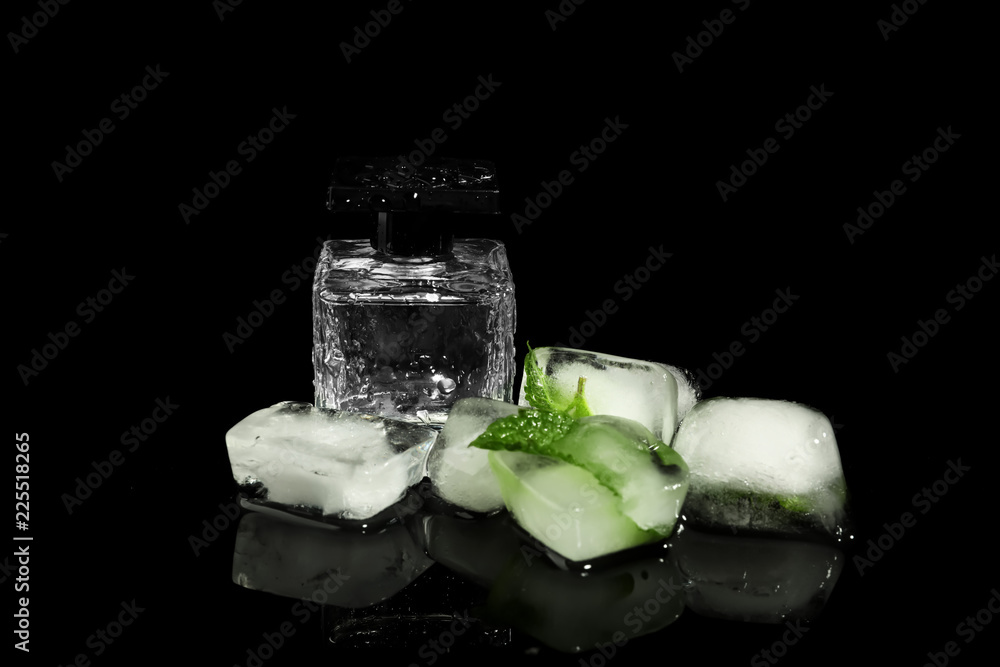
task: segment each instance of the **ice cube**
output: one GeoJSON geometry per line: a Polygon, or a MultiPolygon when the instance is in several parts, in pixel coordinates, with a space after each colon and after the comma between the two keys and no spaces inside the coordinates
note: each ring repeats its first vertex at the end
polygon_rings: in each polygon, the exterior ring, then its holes
{"type": "Polygon", "coordinates": [[[567,348],[543,347],[534,349],[528,356],[520,393],[520,405],[528,406],[533,390],[532,383],[535,373],[529,371],[528,365],[535,363],[543,375],[542,381],[548,391],[567,399],[575,394],[580,378],[586,378],[584,391],[586,402],[592,414],[614,415],[634,420],[646,427],[659,439],[669,443],[675,431],[678,419],[678,383],[667,365],[567,348]]]}
{"type": "Polygon", "coordinates": [[[427,455],[437,434],[433,429],[374,416],[316,408],[307,403],[283,402],[253,413],[234,426],[225,436],[234,478],[242,485],[263,484],[263,500],[273,503],[319,509],[324,515],[359,521],[372,517],[400,500],[408,488],[423,479],[427,455]]]}
{"type": "Polygon", "coordinates": [[[686,369],[674,366],[663,364],[674,378],[677,384],[677,419],[679,423],[684,418],[701,397],[701,388],[694,373],[686,369]]]}
{"type": "Polygon", "coordinates": [[[691,473],[689,493],[683,512],[684,519],[699,525],[782,534],[820,531],[839,537],[843,534],[846,520],[846,484],[833,428],[827,417],[813,408],[789,401],[752,398],[714,398],[696,404],[681,424],[674,441],[674,448],[688,464],[691,473]]]}
{"type": "Polygon", "coordinates": [[[518,412],[518,406],[501,401],[483,398],[465,398],[456,402],[428,458],[428,474],[437,495],[455,505],[474,512],[487,513],[503,508],[503,501],[498,483],[490,469],[487,450],[467,446],[495,420],[518,412]]]}
{"type": "Polygon", "coordinates": [[[533,537],[561,556],[572,561],[585,561],[655,540],[658,536],[650,531],[643,530],[622,513],[621,500],[615,493],[600,483],[593,474],[573,464],[545,456],[507,451],[493,451],[488,455],[503,492],[506,505],[518,524],[533,537]]]}

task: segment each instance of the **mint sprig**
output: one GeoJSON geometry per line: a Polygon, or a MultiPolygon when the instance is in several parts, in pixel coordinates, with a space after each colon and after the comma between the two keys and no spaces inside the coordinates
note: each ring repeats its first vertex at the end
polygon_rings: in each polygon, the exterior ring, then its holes
{"type": "Polygon", "coordinates": [[[540,410],[523,409],[516,414],[498,419],[491,423],[484,432],[471,442],[469,446],[483,449],[516,451],[547,456],[552,450],[551,445],[563,437],[577,420],[563,413],[540,410]]]}
{"type": "Polygon", "coordinates": [[[593,414],[585,399],[585,391],[586,377],[579,377],[575,393],[571,395],[559,391],[552,379],[545,374],[544,370],[538,362],[537,356],[529,344],[529,351],[525,359],[525,374],[524,397],[528,404],[537,409],[565,413],[573,417],[585,417],[593,414]]]}

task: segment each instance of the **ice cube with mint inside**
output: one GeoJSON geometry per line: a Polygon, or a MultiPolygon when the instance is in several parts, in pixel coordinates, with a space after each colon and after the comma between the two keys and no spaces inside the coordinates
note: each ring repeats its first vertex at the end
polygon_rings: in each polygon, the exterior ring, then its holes
{"type": "Polygon", "coordinates": [[[808,406],[788,401],[753,398],[719,398],[698,402],[680,425],[673,446],[689,465],[691,474],[690,490],[684,510],[684,521],[711,528],[774,534],[824,533],[840,539],[846,529],[846,484],[833,427],[824,414],[808,406]]]}
{"type": "Polygon", "coordinates": [[[425,473],[427,455],[438,433],[431,428],[363,414],[317,408],[308,403],[283,402],[250,414],[226,432],[226,443],[234,477],[241,486],[256,488],[255,499],[340,519],[361,520],[370,518],[401,500],[408,488],[422,480],[425,473]]]}
{"type": "Polygon", "coordinates": [[[494,420],[517,413],[519,409],[516,405],[493,399],[471,397],[458,400],[452,408],[446,421],[428,458],[428,474],[434,490],[438,496],[460,508],[480,513],[490,513],[503,508],[503,501],[498,483],[489,466],[487,450],[468,446],[474,439],[483,433],[494,420]]]}
{"type": "Polygon", "coordinates": [[[471,445],[489,450],[489,464],[498,481],[504,503],[518,524],[530,535],[561,556],[572,561],[584,561],[667,537],[673,530],[688,488],[688,469],[682,458],[640,423],[620,416],[596,415],[577,418],[565,413],[525,408],[513,415],[496,420],[471,445]]]}
{"type": "Polygon", "coordinates": [[[526,357],[520,396],[520,405],[567,413],[579,417],[596,414],[615,415],[637,421],[652,432],[655,437],[669,443],[678,423],[679,390],[684,393],[680,402],[686,410],[697,400],[697,391],[680,369],[673,369],[663,364],[574,349],[554,347],[541,347],[530,350],[526,357]],[[679,388],[678,378],[683,380],[679,388]]]}

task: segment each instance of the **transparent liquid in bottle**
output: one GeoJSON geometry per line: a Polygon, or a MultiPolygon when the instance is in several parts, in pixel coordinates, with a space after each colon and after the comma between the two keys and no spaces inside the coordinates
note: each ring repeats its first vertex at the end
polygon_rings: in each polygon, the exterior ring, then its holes
{"type": "Polygon", "coordinates": [[[515,368],[513,345],[515,322],[514,288],[503,243],[478,239],[458,239],[449,255],[437,258],[394,257],[374,250],[367,240],[327,241],[317,267],[313,292],[315,396],[316,406],[370,413],[401,420],[434,425],[443,425],[451,406],[460,398],[475,396],[511,401],[515,368]]]}

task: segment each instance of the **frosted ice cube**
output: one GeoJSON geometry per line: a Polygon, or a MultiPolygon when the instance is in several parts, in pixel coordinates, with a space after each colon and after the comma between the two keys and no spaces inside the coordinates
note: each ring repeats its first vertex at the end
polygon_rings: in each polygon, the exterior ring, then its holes
{"type": "Polygon", "coordinates": [[[697,524],[774,533],[791,533],[821,531],[837,536],[843,533],[845,519],[846,485],[833,429],[826,415],[807,406],[787,401],[751,398],[714,398],[696,404],[681,424],[674,441],[674,448],[689,465],[691,475],[689,493],[683,512],[684,518],[697,524]]]}
{"type": "MultiPolygon", "coordinates": [[[[635,420],[647,428],[659,439],[669,443],[674,433],[678,420],[678,383],[670,369],[662,364],[567,348],[543,347],[533,350],[526,363],[532,363],[532,355],[545,377],[549,388],[562,396],[572,397],[578,388],[579,377],[587,378],[584,392],[587,403],[593,414],[613,415],[635,420]]],[[[519,399],[521,405],[527,406],[530,378],[526,368],[523,378],[519,399]]]]}
{"type": "Polygon", "coordinates": [[[253,413],[234,426],[225,436],[234,477],[241,485],[262,484],[269,502],[315,508],[338,518],[357,520],[370,518],[400,500],[408,488],[423,479],[427,454],[437,434],[433,429],[374,416],[316,408],[307,403],[283,402],[253,413]]]}
{"type": "Polygon", "coordinates": [[[503,501],[498,484],[489,466],[487,450],[469,447],[470,443],[483,432],[495,420],[518,412],[518,406],[505,402],[483,398],[466,398],[456,402],[428,458],[428,473],[435,491],[440,497],[460,507],[476,512],[487,513],[503,508],[503,501]]]}

